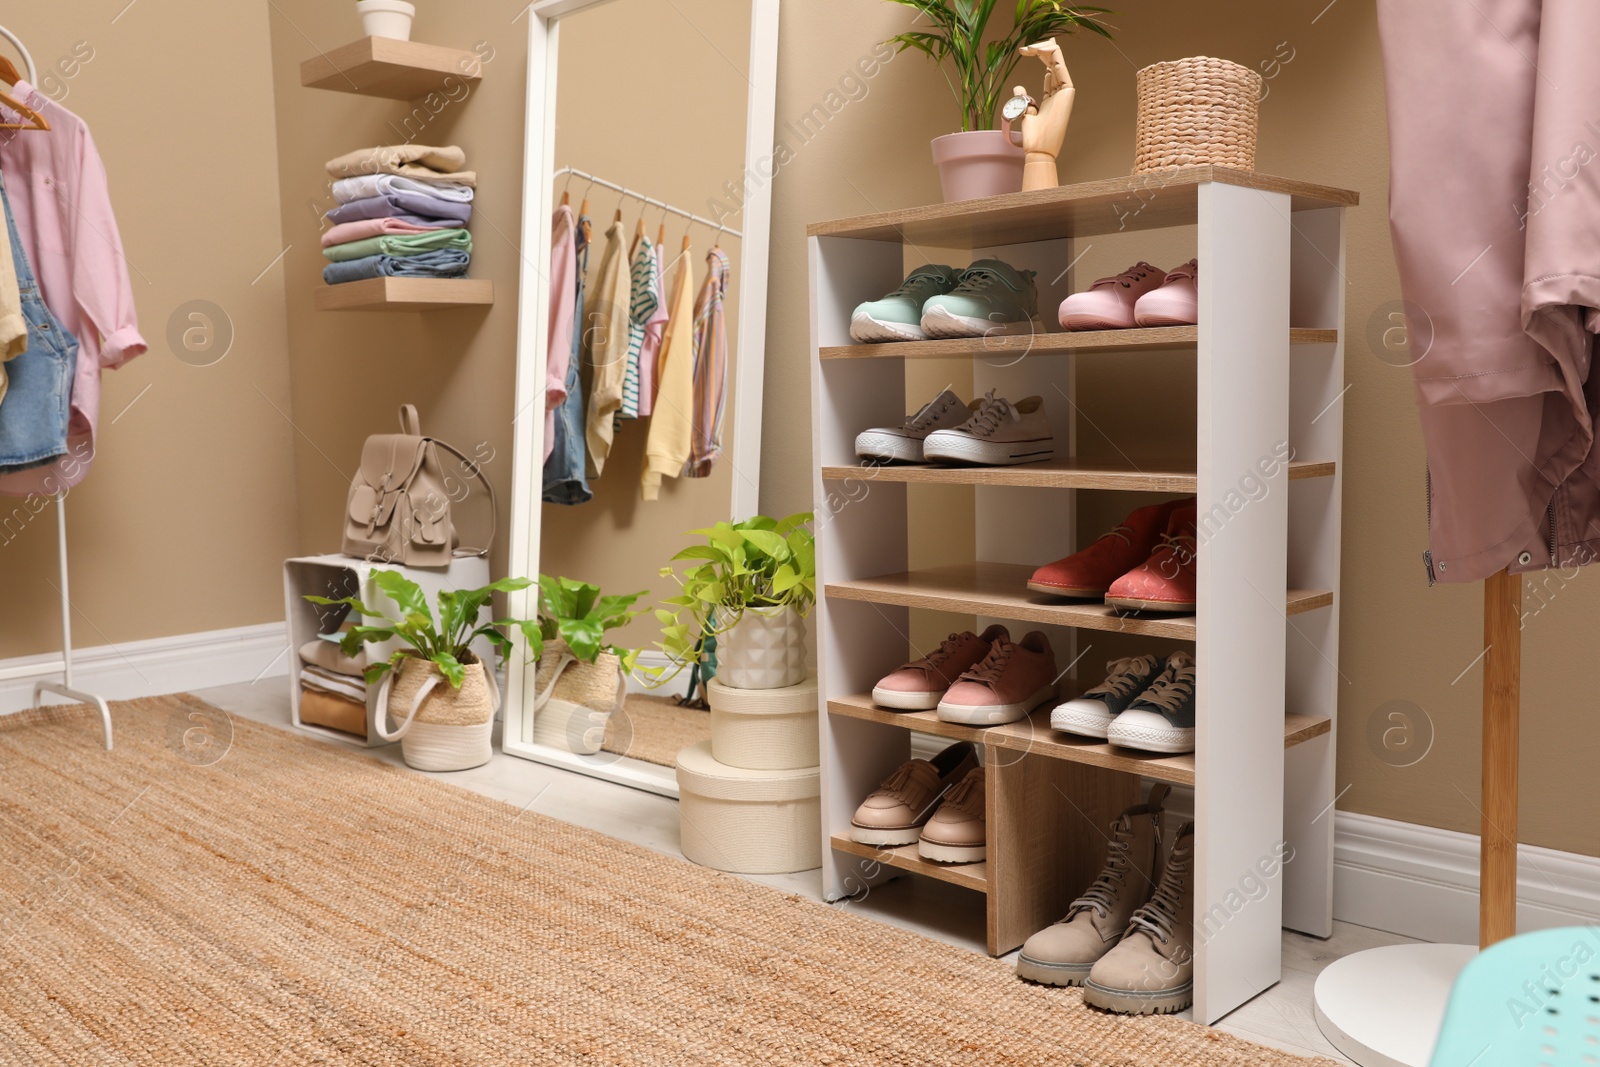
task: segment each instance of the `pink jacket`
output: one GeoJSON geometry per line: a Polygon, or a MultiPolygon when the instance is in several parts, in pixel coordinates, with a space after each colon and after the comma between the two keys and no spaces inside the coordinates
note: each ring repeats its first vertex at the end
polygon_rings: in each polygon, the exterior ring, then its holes
{"type": "MultiPolygon", "coordinates": [[[[85,122],[24,82],[16,85],[9,95],[44,115],[52,127],[49,132],[0,130],[0,166],[17,228],[47,306],[80,343],[71,401],[68,454],[44,466],[0,476],[0,496],[52,495],[79,483],[89,470],[99,412],[101,369],[117,367],[146,351],[146,343],[138,331],[128,268],[110,201],[106,172],[85,122]]],[[[8,109],[0,108],[7,121],[18,121],[8,109]]]]}
{"type": "Polygon", "coordinates": [[[1595,449],[1595,416],[1600,407],[1600,376],[1589,376],[1600,310],[1600,66],[1593,53],[1600,36],[1600,2],[1588,0],[1379,0],[1379,21],[1385,60],[1391,157],[1390,220],[1406,309],[1415,391],[1428,458],[1431,580],[1471,582],[1508,567],[1513,572],[1589,563],[1600,555],[1600,456],[1595,449]]]}

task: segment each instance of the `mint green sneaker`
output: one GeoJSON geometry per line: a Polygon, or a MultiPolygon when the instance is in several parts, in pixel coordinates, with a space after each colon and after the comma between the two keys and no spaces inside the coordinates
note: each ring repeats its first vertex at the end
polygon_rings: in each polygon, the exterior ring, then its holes
{"type": "Polygon", "coordinates": [[[954,338],[1027,333],[1037,330],[1037,290],[1033,271],[1018,271],[998,259],[982,259],[975,262],[961,273],[959,284],[945,294],[932,297],[923,305],[920,323],[924,333],[930,338],[954,338]]]}
{"type": "Polygon", "coordinates": [[[924,305],[929,299],[953,291],[960,280],[960,272],[948,266],[931,264],[916,268],[910,273],[897,289],[878,300],[862,303],[854,310],[850,331],[852,338],[863,343],[889,342],[926,339],[920,323],[924,305]]]}

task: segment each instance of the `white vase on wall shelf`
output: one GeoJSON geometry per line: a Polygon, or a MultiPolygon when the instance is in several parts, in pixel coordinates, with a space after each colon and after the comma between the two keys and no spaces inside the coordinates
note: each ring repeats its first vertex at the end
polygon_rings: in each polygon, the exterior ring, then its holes
{"type": "Polygon", "coordinates": [[[789,606],[774,607],[746,607],[737,622],[717,637],[717,680],[726,686],[737,689],[778,689],[800,684],[806,677],[807,636],[804,618],[789,606]]]}
{"type": "Polygon", "coordinates": [[[362,23],[364,33],[369,36],[409,41],[416,6],[404,0],[357,0],[356,7],[362,23]]]}

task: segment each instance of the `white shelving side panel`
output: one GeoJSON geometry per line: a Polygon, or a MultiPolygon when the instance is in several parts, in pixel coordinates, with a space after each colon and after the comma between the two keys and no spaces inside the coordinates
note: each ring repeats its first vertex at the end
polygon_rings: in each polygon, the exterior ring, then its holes
{"type": "MultiPolygon", "coordinates": [[[[813,236],[810,245],[813,435],[813,498],[816,502],[817,577],[819,590],[827,583],[903,571],[908,567],[906,486],[869,481],[828,483],[820,479],[823,463],[848,462],[856,433],[868,425],[897,424],[906,411],[903,365],[898,360],[822,361],[815,357],[817,347],[850,343],[847,324],[862,293],[885,293],[902,281],[902,246],[897,243],[813,236]]],[[[825,844],[834,834],[847,834],[853,809],[909,754],[909,735],[905,730],[828,714],[826,702],[871,688],[875,665],[901,663],[907,650],[908,610],[877,605],[837,603],[819,595],[816,614],[820,723],[824,898],[831,900],[853,895],[893,873],[871,860],[837,852],[825,844]]]]}
{"type": "MultiPolygon", "coordinates": [[[[1334,343],[1297,346],[1291,364],[1289,441],[1299,459],[1335,462],[1333,477],[1291,482],[1289,495],[1288,572],[1292,587],[1339,589],[1343,452],[1345,294],[1343,208],[1324,208],[1296,213],[1292,218],[1290,319],[1296,327],[1339,329],[1334,343]]],[[[1295,857],[1284,869],[1284,926],[1322,938],[1332,934],[1335,759],[1337,738],[1339,597],[1330,608],[1288,619],[1286,651],[1286,703],[1292,711],[1332,719],[1331,731],[1289,751],[1286,758],[1285,837],[1295,857]]]]}
{"type": "Polygon", "coordinates": [[[1281,971],[1283,808],[1283,746],[1286,555],[1289,485],[1285,467],[1263,477],[1261,465],[1288,436],[1290,196],[1206,182],[1198,187],[1199,308],[1197,442],[1197,492],[1200,528],[1197,597],[1197,730],[1193,891],[1195,916],[1195,1020],[1209,1024],[1279,980],[1281,971]]]}

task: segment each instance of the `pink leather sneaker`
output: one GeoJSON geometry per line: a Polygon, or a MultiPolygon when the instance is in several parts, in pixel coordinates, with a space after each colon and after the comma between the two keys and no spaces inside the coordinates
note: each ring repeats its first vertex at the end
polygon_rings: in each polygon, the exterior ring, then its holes
{"type": "Polygon", "coordinates": [[[1151,327],[1198,324],[1197,298],[1197,259],[1189,262],[1167,273],[1159,288],[1155,288],[1138,298],[1134,311],[1134,320],[1140,327],[1151,327]]]}
{"type": "Polygon", "coordinates": [[[1141,261],[1118,275],[1097,280],[1088,290],[1070,295],[1059,306],[1059,321],[1066,330],[1096,330],[1130,328],[1135,325],[1135,306],[1142,296],[1161,285],[1166,273],[1146,262],[1141,261]]]}
{"type": "Polygon", "coordinates": [[[1160,544],[1145,563],[1124,575],[1112,584],[1105,597],[1105,604],[1126,610],[1193,612],[1196,606],[1196,534],[1197,506],[1191,499],[1173,512],[1160,544]]]}
{"type": "Polygon", "coordinates": [[[1147,560],[1155,549],[1167,527],[1174,509],[1184,504],[1194,505],[1194,497],[1142,507],[1134,510],[1116,527],[1079,552],[1039,568],[1027,584],[1030,590],[1055,596],[1101,600],[1115,580],[1147,560]]]}
{"type": "Polygon", "coordinates": [[[996,725],[1020,720],[1036,707],[1057,695],[1057,674],[1053,652],[1047,638],[1042,632],[1034,631],[1024,636],[1021,642],[1013,642],[1006,636],[997,637],[987,658],[962,675],[937,704],[937,719],[978,726],[996,725]]]}
{"type": "Polygon", "coordinates": [[[930,710],[937,707],[940,700],[960,676],[987,657],[995,640],[1010,638],[1004,625],[991,625],[981,636],[971,632],[953,633],[929,655],[898,668],[878,681],[872,692],[874,704],[896,710],[930,710]]]}

